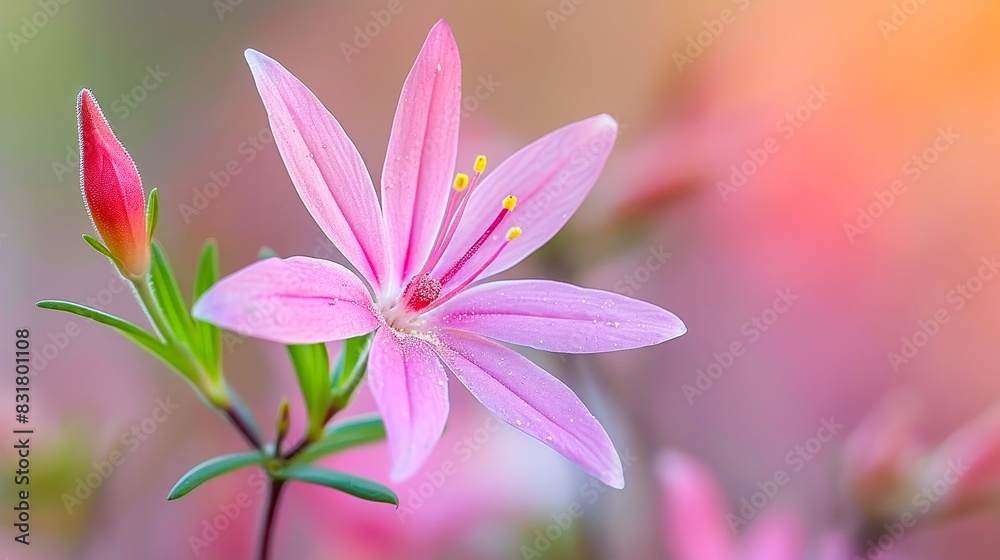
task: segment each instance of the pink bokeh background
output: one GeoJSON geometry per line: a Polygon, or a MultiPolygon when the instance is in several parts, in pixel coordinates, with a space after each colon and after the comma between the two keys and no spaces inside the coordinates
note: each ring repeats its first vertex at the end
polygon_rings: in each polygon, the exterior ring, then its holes
{"type": "MultiPolygon", "coordinates": [[[[0,27],[9,39],[0,52],[0,138],[3,330],[30,327],[35,350],[53,345],[33,380],[32,547],[17,546],[6,522],[0,552],[14,558],[245,558],[253,553],[262,502],[253,470],[212,481],[182,500],[167,503],[166,492],[188,468],[214,455],[242,450],[242,442],[177,376],[106,328],[32,306],[43,297],[88,301],[136,322],[145,320],[109,265],[81,243],[80,233],[93,233],[80,197],[76,162],[75,95],[84,86],[92,89],[162,205],[158,237],[189,285],[198,249],[207,237],[218,239],[224,273],[246,266],[266,244],[282,255],[337,256],[297,199],[274,145],[242,51],[250,46],[278,59],[312,89],[342,123],[377,178],[399,89],[429,27],[447,18],[462,51],[465,103],[458,165],[468,167],[479,152],[497,163],[525,143],[567,122],[607,111],[622,123],[618,144],[590,199],[554,243],[506,275],[551,278],[634,295],[669,309],[686,321],[688,335],[655,348],[595,357],[529,356],[574,387],[608,429],[627,464],[625,491],[607,490],[543,446],[497,423],[464,391],[455,391],[448,432],[422,473],[396,489],[404,505],[398,510],[299,485],[284,497],[277,535],[278,558],[518,559],[575,503],[584,511],[540,553],[543,558],[667,558],[655,461],[664,449],[678,449],[704,463],[716,478],[732,513],[831,417],[844,426],[763,509],[795,518],[813,555],[831,532],[843,529],[851,507],[837,483],[838,461],[849,434],[887,395],[903,390],[921,402],[920,434],[937,443],[1000,399],[997,347],[1000,279],[982,266],[1000,252],[1000,173],[994,162],[1000,147],[1000,7],[994,2],[845,1],[815,4],[783,0],[466,2],[358,1],[67,3],[28,39],[24,22],[42,9],[32,1],[0,5],[0,27]],[[67,508],[64,498],[116,449],[125,459],[79,507],[67,508]],[[121,437],[150,417],[160,398],[177,408],[133,449],[121,437]],[[203,548],[191,541],[235,503],[240,513],[203,548]],[[905,363],[893,357],[921,329],[934,331],[905,363]],[[944,308],[949,321],[925,327],[944,308]]],[[[298,393],[282,347],[251,340],[237,342],[224,355],[225,372],[268,433],[281,397],[298,393]]],[[[997,517],[984,514],[912,533],[891,550],[893,558],[995,559],[1000,546],[997,517]]],[[[388,482],[386,448],[380,444],[331,459],[329,465],[388,482]]],[[[374,410],[364,390],[351,412],[374,410]]],[[[6,475],[0,487],[9,504],[15,489],[6,475]]],[[[12,471],[12,454],[4,453],[0,466],[12,471]]],[[[292,427],[303,425],[300,404],[292,427]]]]}

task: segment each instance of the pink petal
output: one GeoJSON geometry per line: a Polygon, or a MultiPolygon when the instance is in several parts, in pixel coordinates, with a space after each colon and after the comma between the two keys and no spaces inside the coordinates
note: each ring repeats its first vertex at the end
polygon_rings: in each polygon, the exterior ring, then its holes
{"type": "Polygon", "coordinates": [[[273,258],[257,262],[219,281],[196,302],[192,312],[195,317],[243,335],[289,344],[315,343],[348,338],[369,332],[380,326],[379,314],[375,311],[370,293],[357,276],[346,268],[333,262],[305,257],[293,257],[285,260],[273,258]]]}
{"type": "Polygon", "coordinates": [[[502,200],[508,195],[517,196],[518,204],[491,237],[463,268],[454,281],[455,286],[469,276],[490,258],[506,240],[505,234],[511,226],[522,227],[523,233],[506,247],[496,260],[481,274],[483,278],[510,268],[532,253],[555,235],[582,203],[596,181],[613,146],[617,133],[617,123],[610,115],[603,114],[568,125],[541,138],[518,151],[485,176],[471,194],[466,212],[452,242],[435,271],[438,278],[459,259],[487,229],[500,212],[502,200]]]}
{"type": "Polygon", "coordinates": [[[466,290],[442,306],[435,314],[437,322],[443,326],[475,333],[506,342],[555,352],[576,353],[600,352],[635,348],[660,343],[686,333],[685,325],[673,314],[654,305],[609,292],[582,288],[568,284],[543,280],[515,280],[487,283],[466,290]]]}
{"type": "Polygon", "coordinates": [[[895,507],[896,497],[906,490],[910,481],[912,466],[925,453],[916,438],[917,404],[908,393],[894,393],[884,399],[848,438],[843,453],[843,476],[852,499],[871,515],[881,515],[895,507]]]}
{"type": "Polygon", "coordinates": [[[620,459],[604,429],[574,393],[562,382],[521,355],[497,343],[475,335],[443,328],[438,334],[443,344],[436,348],[453,373],[470,391],[474,396],[502,420],[551,447],[606,484],[615,488],[624,488],[623,468],[620,459]]]}
{"type": "Polygon", "coordinates": [[[1000,497],[1000,405],[995,405],[984,413],[956,431],[930,456],[922,474],[922,484],[938,489],[942,484],[948,488],[941,507],[951,513],[960,513],[983,505],[989,500],[1000,497]]]}
{"type": "MultiPolygon", "coordinates": [[[[753,522],[744,539],[741,547],[740,560],[799,560],[803,558],[802,530],[794,518],[783,514],[779,513],[763,515],[753,522]]],[[[838,560],[846,560],[850,556],[845,556],[838,560]]]]}
{"type": "Polygon", "coordinates": [[[391,329],[383,328],[376,333],[368,363],[368,383],[386,426],[388,444],[393,462],[391,477],[398,482],[413,475],[424,463],[443,433],[449,410],[447,376],[440,361],[427,343],[415,337],[401,336],[391,329]]]}
{"type": "Polygon", "coordinates": [[[386,234],[377,199],[369,174],[359,153],[338,122],[307,87],[274,60],[254,50],[247,50],[245,54],[267,112],[276,143],[292,181],[302,201],[321,229],[377,291],[384,286],[387,276],[386,234]]]}
{"type": "Polygon", "coordinates": [[[680,560],[731,560],[732,544],[726,517],[725,503],[718,486],[711,474],[695,460],[681,453],[671,452],[662,455],[657,463],[662,495],[665,546],[673,558],[680,560]]]}
{"type": "Polygon", "coordinates": [[[461,96],[461,67],[458,49],[450,29],[442,19],[432,28],[403,86],[391,132],[381,183],[382,200],[397,280],[400,284],[415,274],[425,262],[437,233],[451,188],[457,150],[461,96]]]}

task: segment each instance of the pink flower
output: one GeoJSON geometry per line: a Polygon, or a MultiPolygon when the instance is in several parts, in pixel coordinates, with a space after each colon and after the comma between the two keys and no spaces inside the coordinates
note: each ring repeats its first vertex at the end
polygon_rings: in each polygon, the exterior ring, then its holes
{"type": "Polygon", "coordinates": [[[658,473],[662,495],[665,547],[670,553],[670,557],[679,560],[797,560],[802,558],[801,530],[795,522],[779,514],[770,514],[754,522],[741,542],[737,542],[733,533],[733,524],[723,496],[713,476],[699,462],[681,452],[663,453],[658,462],[658,473]]]}
{"type": "Polygon", "coordinates": [[[146,206],[140,178],[136,165],[115,135],[90,91],[85,89],[79,93],[77,105],[81,164],[81,179],[83,193],[89,214],[104,244],[110,252],[121,264],[123,274],[136,278],[144,276],[149,267],[150,259],[149,237],[146,228],[146,206]]]}
{"type": "Polygon", "coordinates": [[[473,176],[454,176],[460,112],[460,59],[450,28],[442,21],[433,27],[405,83],[393,124],[381,180],[382,208],[360,155],[337,121],[305,86],[275,61],[251,49],[246,56],[267,111],[277,145],[300,197],[315,220],[369,285],[337,263],[304,257],[263,260],[224,279],[195,304],[194,316],[243,333],[287,344],[335,340],[375,332],[368,368],[368,384],[386,424],[395,480],[405,479],[420,467],[442,434],[449,408],[446,368],[498,417],[558,451],[607,484],[623,488],[622,464],[605,430],[568,387],[535,364],[496,341],[558,352],[580,353],[629,349],[659,343],[685,333],[682,321],[659,307],[615,294],[544,280],[501,281],[469,287],[472,283],[512,267],[554,236],[580,205],[599,175],[614,142],[618,124],[605,114],[558,129],[517,152],[484,177],[485,157],[476,158],[473,176]]]}
{"type": "Polygon", "coordinates": [[[929,518],[937,520],[951,519],[1000,506],[1000,405],[995,405],[954,432],[936,447],[930,448],[917,437],[916,420],[919,416],[919,405],[904,395],[898,394],[890,397],[852,434],[844,453],[843,478],[847,492],[868,524],[878,525],[888,520],[929,518]]]}

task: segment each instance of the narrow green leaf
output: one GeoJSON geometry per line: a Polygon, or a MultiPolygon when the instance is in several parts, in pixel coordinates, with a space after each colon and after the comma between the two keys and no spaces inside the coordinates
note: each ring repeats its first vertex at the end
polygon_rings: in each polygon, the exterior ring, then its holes
{"type": "Polygon", "coordinates": [[[115,262],[116,265],[121,263],[101,241],[87,234],[83,234],[84,241],[99,253],[115,262]]]}
{"type": "Polygon", "coordinates": [[[167,499],[172,500],[182,497],[207,481],[240,468],[256,464],[263,464],[268,458],[260,452],[253,451],[217,457],[204,462],[193,468],[180,478],[168,494],[167,499]]]}
{"type": "Polygon", "coordinates": [[[148,239],[151,243],[153,238],[154,232],[158,222],[159,207],[158,196],[158,192],[155,188],[150,191],[147,203],[146,224],[148,239]]]}
{"type": "Polygon", "coordinates": [[[150,276],[154,297],[160,305],[164,315],[174,335],[183,342],[187,342],[198,355],[200,347],[200,341],[196,336],[195,327],[188,308],[172,270],[162,250],[157,243],[152,243],[152,262],[150,270],[150,276]]]}
{"type": "Polygon", "coordinates": [[[287,480],[298,480],[324,486],[335,489],[365,500],[392,504],[398,506],[398,499],[395,493],[387,487],[371,480],[349,474],[311,465],[294,465],[280,471],[275,475],[279,478],[287,480]]]}
{"type": "Polygon", "coordinates": [[[365,372],[373,334],[367,334],[345,340],[339,359],[331,373],[332,403],[336,408],[341,409],[346,407],[365,372]]]}
{"type": "Polygon", "coordinates": [[[309,431],[314,435],[321,433],[329,406],[330,398],[329,357],[324,343],[299,345],[289,345],[288,350],[295,369],[306,406],[309,418],[309,431]]]}
{"type": "MultiPolygon", "coordinates": [[[[217,282],[220,276],[217,243],[211,239],[205,243],[201,254],[193,292],[193,301],[197,301],[209,288],[217,282]]],[[[214,373],[218,373],[221,362],[221,331],[216,325],[195,319],[195,324],[201,339],[204,362],[208,370],[214,373]]]]}
{"type": "Polygon", "coordinates": [[[52,300],[45,300],[35,304],[41,308],[69,312],[95,321],[113,328],[142,347],[189,379],[194,380],[195,376],[194,372],[190,371],[186,362],[174,349],[164,344],[151,334],[132,323],[104,312],[71,302],[52,300]]]}
{"type": "Polygon", "coordinates": [[[304,451],[295,458],[294,463],[311,463],[321,458],[342,450],[382,440],[385,438],[385,429],[382,419],[376,415],[353,418],[330,426],[326,429],[322,438],[308,446],[304,451]]]}

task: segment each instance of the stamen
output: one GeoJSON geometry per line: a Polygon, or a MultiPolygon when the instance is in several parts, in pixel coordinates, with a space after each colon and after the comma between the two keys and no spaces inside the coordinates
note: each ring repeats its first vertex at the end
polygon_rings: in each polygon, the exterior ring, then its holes
{"type": "Polygon", "coordinates": [[[443,296],[439,297],[428,303],[426,311],[433,309],[446,302],[459,293],[480,276],[494,262],[509,243],[521,236],[522,228],[515,226],[509,229],[506,235],[506,241],[495,251],[493,255],[482,264],[474,273],[470,275],[460,284],[443,296]]]}
{"type": "Polygon", "coordinates": [[[447,284],[472,257],[490,237],[499,225],[503,219],[516,205],[517,199],[513,196],[506,196],[502,203],[502,209],[495,219],[486,230],[476,241],[472,246],[441,278],[441,285],[447,284]]]}
{"type": "Polygon", "coordinates": [[[435,267],[453,238],[466,208],[468,200],[486,166],[486,156],[478,155],[474,163],[474,174],[470,180],[468,176],[461,173],[457,174],[453,184],[454,190],[448,203],[438,235],[428,258],[424,266],[416,276],[427,273],[435,267]]]}

